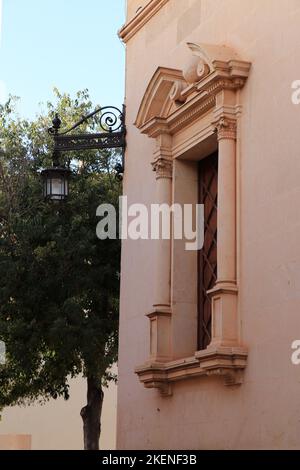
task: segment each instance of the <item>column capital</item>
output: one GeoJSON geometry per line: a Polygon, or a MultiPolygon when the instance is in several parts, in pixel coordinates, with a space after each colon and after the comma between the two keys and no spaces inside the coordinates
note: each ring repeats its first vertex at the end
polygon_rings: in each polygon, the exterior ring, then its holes
{"type": "Polygon", "coordinates": [[[167,179],[172,179],[173,162],[171,158],[161,156],[157,158],[151,163],[153,169],[156,173],[156,178],[157,180],[162,178],[167,179]]]}
{"type": "Polygon", "coordinates": [[[156,137],[156,147],[153,155],[154,159],[151,164],[153,169],[156,173],[156,179],[172,179],[173,160],[172,155],[172,135],[165,133],[163,133],[156,137]]]}
{"type": "Polygon", "coordinates": [[[223,139],[232,140],[236,140],[237,132],[237,124],[236,119],[230,118],[226,116],[220,116],[219,118],[213,121],[213,125],[215,129],[215,132],[217,132],[218,141],[222,140],[223,139]]]}

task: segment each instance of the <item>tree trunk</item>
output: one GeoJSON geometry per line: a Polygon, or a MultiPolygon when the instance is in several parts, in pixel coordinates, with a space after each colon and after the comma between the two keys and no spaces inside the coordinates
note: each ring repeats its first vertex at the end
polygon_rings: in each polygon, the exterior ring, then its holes
{"type": "Polygon", "coordinates": [[[104,393],[102,389],[101,384],[93,377],[87,377],[87,404],[81,411],[81,415],[83,422],[84,450],[99,450],[99,443],[101,428],[101,416],[104,393]]]}

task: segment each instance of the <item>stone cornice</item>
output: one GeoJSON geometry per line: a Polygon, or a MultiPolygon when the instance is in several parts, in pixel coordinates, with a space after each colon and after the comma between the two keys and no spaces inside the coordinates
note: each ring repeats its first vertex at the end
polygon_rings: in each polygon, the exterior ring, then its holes
{"type": "Polygon", "coordinates": [[[133,18],[122,27],[118,34],[121,40],[126,43],[148,22],[169,0],[150,0],[133,18]]]}
{"type": "MultiPolygon", "coordinates": [[[[141,132],[148,135],[150,137],[155,137],[162,132],[166,132],[173,134],[197,118],[205,113],[216,105],[216,95],[223,90],[235,90],[241,88],[244,84],[245,80],[241,79],[237,80],[235,79],[231,80],[227,78],[221,78],[216,76],[216,74],[212,74],[201,86],[201,92],[194,93],[190,92],[190,99],[180,106],[167,117],[154,117],[150,120],[140,127],[141,132]]],[[[192,91],[191,86],[188,91],[192,91]]]]}
{"type": "Polygon", "coordinates": [[[149,121],[142,127],[140,129],[142,133],[154,138],[163,133],[173,134],[193,121],[215,106],[215,96],[197,95],[194,99],[185,104],[179,109],[173,113],[167,118],[154,118],[149,121]]]}

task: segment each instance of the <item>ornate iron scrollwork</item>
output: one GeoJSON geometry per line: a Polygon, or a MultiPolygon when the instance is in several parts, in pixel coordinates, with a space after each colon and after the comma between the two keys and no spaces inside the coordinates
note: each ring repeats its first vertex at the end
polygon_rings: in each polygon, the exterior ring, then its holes
{"type": "Polygon", "coordinates": [[[60,132],[61,125],[61,121],[57,113],[52,122],[52,127],[48,129],[48,133],[53,136],[54,142],[54,155],[58,155],[62,152],[75,151],[93,149],[101,149],[122,148],[122,164],[117,164],[115,169],[119,176],[123,174],[124,170],[124,154],[126,142],[125,111],[125,105],[122,111],[113,106],[107,106],[102,108],[98,108],[82,118],[71,127],[60,132]],[[98,133],[71,133],[77,128],[84,123],[96,116],[99,115],[98,123],[102,132],[98,133]]]}

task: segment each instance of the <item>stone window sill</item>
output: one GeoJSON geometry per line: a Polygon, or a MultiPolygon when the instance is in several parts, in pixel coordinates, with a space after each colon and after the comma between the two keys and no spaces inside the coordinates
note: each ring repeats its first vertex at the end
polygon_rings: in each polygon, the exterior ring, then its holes
{"type": "Polygon", "coordinates": [[[238,347],[210,347],[205,350],[197,351],[194,356],[165,363],[150,362],[136,368],[135,372],[138,376],[140,381],[147,388],[157,388],[163,397],[172,395],[172,384],[180,380],[191,379],[195,377],[208,376],[223,376],[225,385],[238,385],[242,383],[242,373],[246,366],[248,353],[246,348],[238,347]]]}

